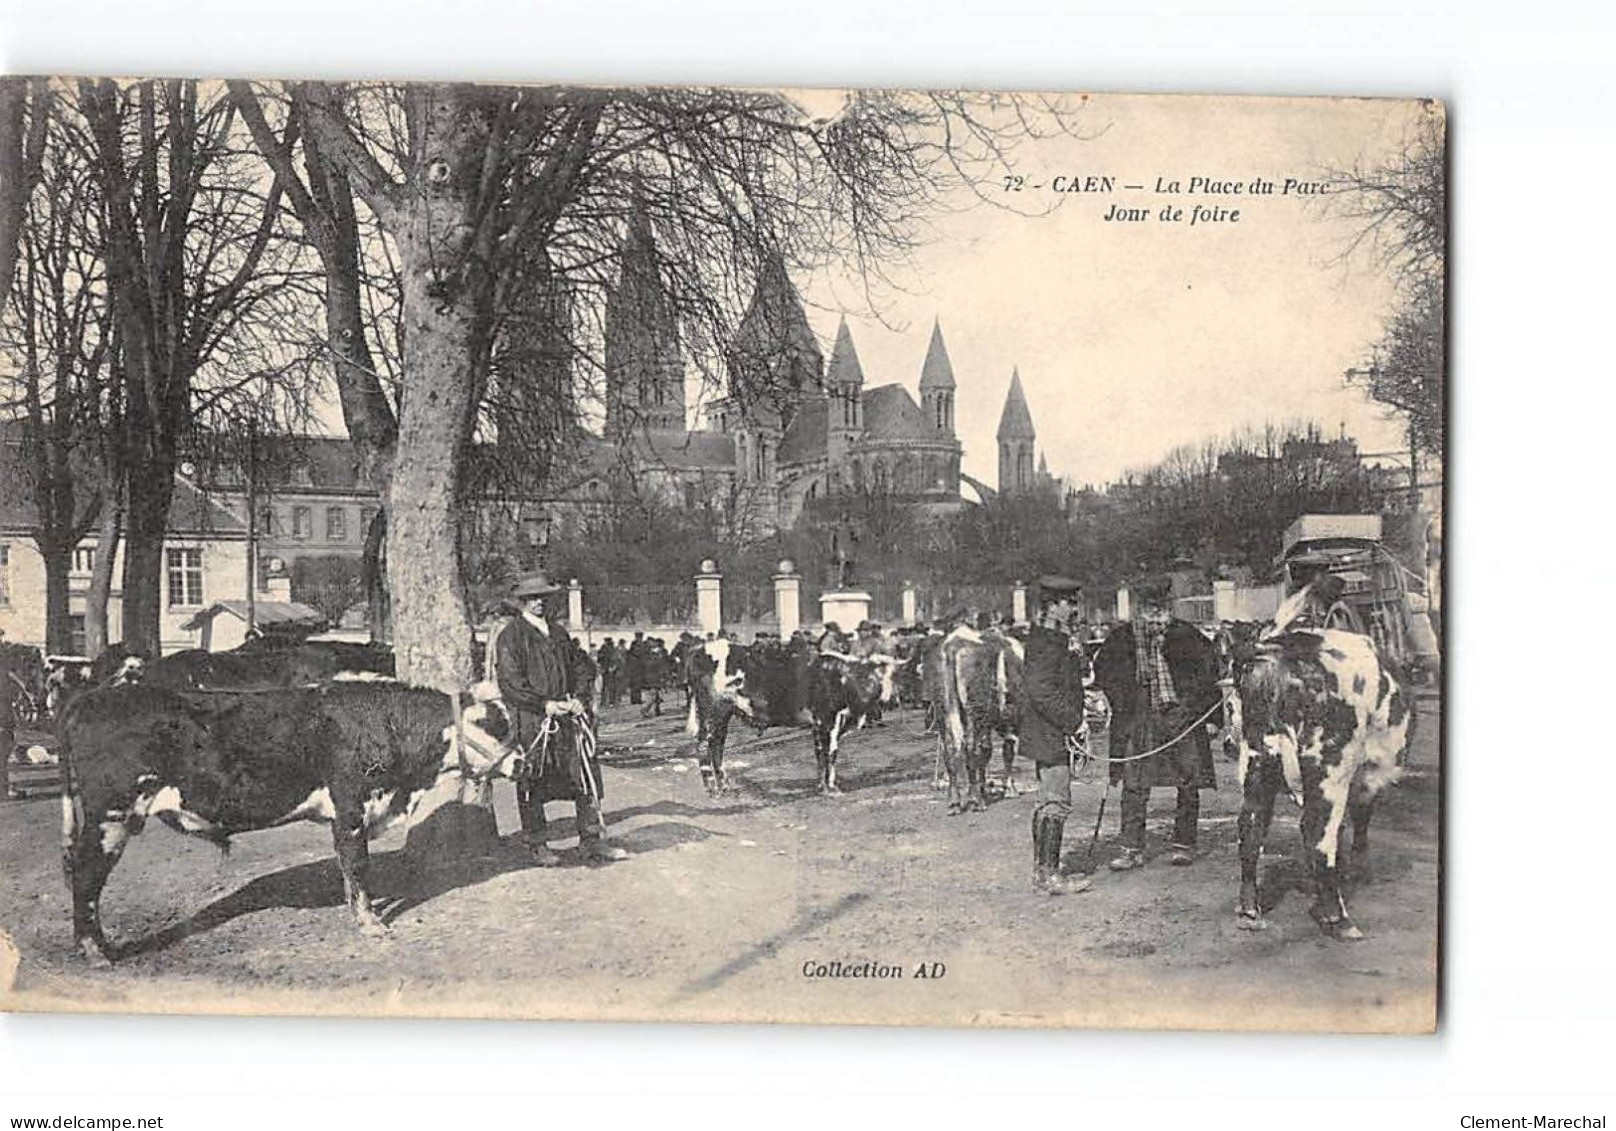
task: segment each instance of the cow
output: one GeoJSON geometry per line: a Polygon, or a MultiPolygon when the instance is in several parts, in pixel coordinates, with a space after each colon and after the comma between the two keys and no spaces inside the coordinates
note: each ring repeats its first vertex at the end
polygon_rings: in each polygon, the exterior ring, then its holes
{"type": "Polygon", "coordinates": [[[108,877],[128,842],[151,817],[227,850],[231,836],[304,819],[328,821],[349,907],[362,933],[386,933],[371,904],[366,878],[369,835],[408,815],[418,798],[445,772],[480,780],[517,773],[518,756],[478,725],[486,704],[463,711],[444,693],[396,684],[336,682],[325,687],[191,694],[146,684],[109,685],[87,692],[69,704],[63,722],[63,862],[72,897],[74,943],[92,964],[105,965],[113,957],[99,920],[99,901],[108,877]]]}
{"type": "Polygon", "coordinates": [[[1367,864],[1369,823],[1378,796],[1401,775],[1412,717],[1403,690],[1382,662],[1370,637],[1340,630],[1302,627],[1273,632],[1248,647],[1236,659],[1241,720],[1239,774],[1244,796],[1238,827],[1241,874],[1237,926],[1254,931],[1267,927],[1258,869],[1277,794],[1282,786],[1301,804],[1300,829],[1315,885],[1311,915],[1325,935],[1350,940],[1364,937],[1348,916],[1338,866],[1340,841],[1350,818],[1353,873],[1361,874],[1367,864]]]}
{"type": "Polygon", "coordinates": [[[715,797],[732,789],[723,768],[723,753],[730,723],[737,714],[760,732],[769,727],[812,725],[808,708],[809,672],[815,655],[811,644],[797,637],[788,642],[760,641],[746,647],[724,637],[692,645],[686,655],[684,676],[690,695],[685,732],[696,740],[703,781],[710,795],[715,797]]]}
{"type": "Polygon", "coordinates": [[[808,703],[812,724],[820,793],[835,797],[841,792],[837,784],[837,757],[842,737],[850,727],[859,728],[878,719],[881,706],[897,703],[897,677],[899,662],[893,657],[879,653],[863,658],[833,653],[822,653],[813,658],[809,668],[808,703]]]}
{"type": "Polygon", "coordinates": [[[121,679],[184,691],[269,689],[305,686],[327,682],[344,673],[391,678],[395,671],[393,654],[385,647],[341,642],[306,642],[292,646],[215,652],[194,649],[177,652],[154,661],[142,661],[134,671],[126,667],[121,679]]]}
{"type": "Polygon", "coordinates": [[[940,649],[942,673],[939,735],[948,791],[948,813],[985,810],[986,773],[992,754],[992,736],[997,731],[1001,739],[1006,794],[1018,793],[1013,766],[1016,746],[1025,651],[1020,642],[992,631],[982,632],[961,625],[945,638],[940,649]]]}

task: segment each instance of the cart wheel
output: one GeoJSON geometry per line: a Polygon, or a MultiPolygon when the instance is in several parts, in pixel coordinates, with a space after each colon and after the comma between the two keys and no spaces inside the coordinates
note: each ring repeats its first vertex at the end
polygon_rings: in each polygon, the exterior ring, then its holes
{"type": "Polygon", "coordinates": [[[1365,633],[1364,626],[1356,611],[1346,603],[1338,601],[1330,607],[1324,618],[1324,627],[1361,634],[1365,633]]]}

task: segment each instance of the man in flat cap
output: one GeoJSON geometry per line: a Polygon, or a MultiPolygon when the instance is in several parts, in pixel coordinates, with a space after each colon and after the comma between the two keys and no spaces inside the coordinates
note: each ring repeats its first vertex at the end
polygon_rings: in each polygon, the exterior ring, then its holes
{"type": "Polygon", "coordinates": [[[1121,782],[1121,851],[1109,864],[1114,871],[1130,870],[1144,864],[1146,809],[1151,788],[1172,787],[1178,794],[1169,858],[1173,865],[1191,865],[1197,841],[1200,788],[1216,788],[1211,746],[1205,727],[1194,720],[1220,701],[1213,646],[1194,625],[1173,617],[1171,586],[1168,578],[1148,578],[1131,586],[1136,611],[1133,622],[1113,627],[1094,660],[1095,680],[1108,698],[1113,712],[1110,730],[1111,782],[1121,782]],[[1138,756],[1172,743],[1149,757],[1138,756]]]}
{"type": "Polygon", "coordinates": [[[537,864],[548,867],[560,863],[560,857],[549,847],[544,806],[547,801],[573,801],[581,848],[588,863],[603,863],[627,858],[627,853],[607,842],[600,807],[604,784],[598,766],[580,748],[578,727],[595,723],[578,685],[570,636],[546,609],[560,612],[554,596],[564,591],[541,573],[522,578],[512,587],[507,604],[511,614],[496,627],[489,645],[489,672],[512,719],[515,739],[527,753],[527,770],[516,791],[522,830],[537,864]]]}
{"type": "Polygon", "coordinates": [[[1079,583],[1066,578],[1046,575],[1038,583],[1036,619],[1026,641],[1022,708],[1018,749],[1036,764],[1040,784],[1032,818],[1034,889],[1055,896],[1087,890],[1090,880],[1063,875],[1060,870],[1064,826],[1072,808],[1071,775],[1066,740],[1083,726],[1086,661],[1071,634],[1081,612],[1079,583]]]}

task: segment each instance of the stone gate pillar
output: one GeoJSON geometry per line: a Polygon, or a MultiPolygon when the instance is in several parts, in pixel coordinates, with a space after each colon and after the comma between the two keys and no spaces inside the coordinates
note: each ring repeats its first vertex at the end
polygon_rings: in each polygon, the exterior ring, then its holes
{"type": "Polygon", "coordinates": [[[583,592],[580,580],[574,577],[568,581],[568,631],[574,634],[582,633],[584,628],[584,615],[583,592]]]}
{"type": "Polygon", "coordinates": [[[1116,614],[1118,621],[1125,622],[1131,620],[1131,604],[1129,588],[1125,585],[1118,588],[1116,596],[1116,614]]]}
{"type": "Polygon", "coordinates": [[[1236,587],[1234,581],[1229,579],[1216,579],[1212,582],[1213,612],[1213,619],[1221,623],[1241,619],[1236,616],[1236,587]]]}
{"type": "Polygon", "coordinates": [[[902,594],[902,622],[907,627],[913,627],[917,622],[917,591],[913,582],[907,581],[903,583],[902,594]]]}
{"type": "Polygon", "coordinates": [[[701,563],[700,570],[696,577],[697,615],[700,632],[704,634],[716,634],[722,627],[722,575],[713,559],[706,559],[701,563]]]}
{"type": "Polygon", "coordinates": [[[785,640],[800,627],[800,600],[801,576],[795,572],[793,562],[787,558],[779,563],[778,572],[773,575],[775,605],[780,637],[785,640]]]}
{"type": "Polygon", "coordinates": [[[1014,584],[1012,595],[1012,619],[1015,624],[1024,624],[1028,622],[1027,611],[1027,583],[1018,580],[1014,584]]]}

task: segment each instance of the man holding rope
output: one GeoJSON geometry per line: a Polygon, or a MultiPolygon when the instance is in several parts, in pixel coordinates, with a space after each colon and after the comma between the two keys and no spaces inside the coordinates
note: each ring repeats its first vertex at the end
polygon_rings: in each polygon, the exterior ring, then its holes
{"type": "Polygon", "coordinates": [[[1146,808],[1152,787],[1173,787],[1178,794],[1169,861],[1176,866],[1193,864],[1198,828],[1200,788],[1215,788],[1215,774],[1205,721],[1221,704],[1213,646],[1193,625],[1171,616],[1171,585],[1165,577],[1137,583],[1133,588],[1135,623],[1115,626],[1095,658],[1095,680],[1111,703],[1110,781],[1121,784],[1121,852],[1108,864],[1113,871],[1131,870],[1144,864],[1146,808]]]}
{"type": "Polygon", "coordinates": [[[508,604],[511,614],[496,627],[488,649],[490,661],[489,679],[496,683],[512,722],[513,739],[525,753],[526,768],[517,785],[517,800],[523,833],[537,865],[555,867],[561,858],[549,847],[544,804],[549,801],[573,801],[583,856],[592,864],[627,859],[626,851],[607,843],[600,805],[604,785],[594,751],[594,717],[575,687],[570,638],[556,618],[561,612],[554,597],[565,590],[540,573],[519,580],[511,589],[508,604]]]}

